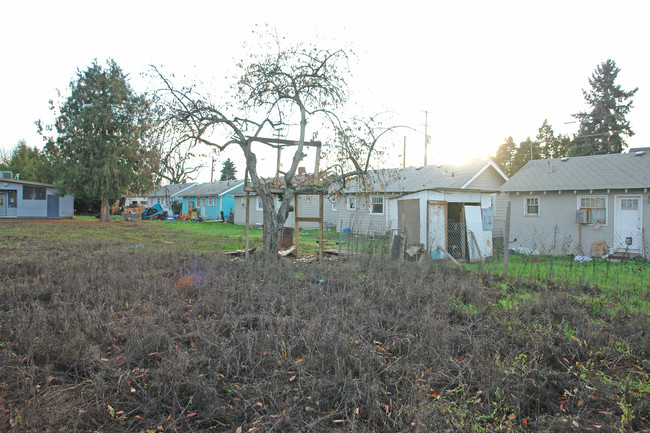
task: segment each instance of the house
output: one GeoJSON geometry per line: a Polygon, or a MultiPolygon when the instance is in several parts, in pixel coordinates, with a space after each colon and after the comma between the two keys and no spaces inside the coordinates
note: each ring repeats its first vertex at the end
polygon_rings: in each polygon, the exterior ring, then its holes
{"type": "Polygon", "coordinates": [[[191,209],[196,209],[199,217],[208,220],[217,220],[221,218],[222,213],[226,218],[229,214],[234,213],[235,203],[234,194],[243,188],[244,184],[244,180],[229,180],[225,181],[213,182],[198,184],[177,195],[182,199],[183,205],[182,212],[186,213],[191,209]]]}
{"type": "Polygon", "coordinates": [[[9,177],[0,179],[0,218],[73,218],[74,214],[74,198],[72,194],[67,194],[61,197],[58,197],[59,189],[56,185],[13,179],[9,177]]]}
{"type": "Polygon", "coordinates": [[[445,252],[454,257],[471,260],[492,255],[493,246],[492,235],[495,200],[498,189],[509,179],[492,160],[474,160],[464,164],[454,165],[432,165],[374,171],[363,186],[354,181],[341,191],[337,204],[339,224],[336,228],[369,235],[382,235],[397,230],[405,236],[407,245],[422,244],[434,259],[446,257],[445,252]]]}
{"type": "Polygon", "coordinates": [[[530,161],[504,184],[500,191],[508,193],[511,206],[510,233],[511,247],[525,252],[553,254],[600,255],[606,250],[649,257],[647,231],[650,226],[650,152],[637,151],[632,153],[587,156],[530,161]]]}
{"type": "MultiPolygon", "coordinates": [[[[318,218],[320,213],[319,195],[301,194],[298,197],[298,208],[299,216],[305,218],[318,218]]],[[[338,216],[337,207],[337,198],[334,196],[324,196],[323,211],[323,218],[324,228],[335,228],[338,216]]],[[[263,203],[260,197],[253,191],[250,195],[251,209],[249,216],[249,225],[263,225],[263,203]]],[[[246,193],[240,190],[235,197],[235,224],[246,225],[246,193]]],[[[311,230],[319,228],[319,223],[312,221],[307,222],[303,221],[299,223],[299,228],[303,230],[311,230]]],[[[285,226],[295,228],[295,214],[293,211],[289,213],[285,226]]]]}
{"type": "Polygon", "coordinates": [[[163,210],[171,214],[172,212],[171,206],[175,202],[182,202],[182,199],[179,195],[197,185],[196,181],[190,183],[172,184],[161,186],[148,195],[148,204],[152,206],[156,204],[160,204],[163,210]]]}

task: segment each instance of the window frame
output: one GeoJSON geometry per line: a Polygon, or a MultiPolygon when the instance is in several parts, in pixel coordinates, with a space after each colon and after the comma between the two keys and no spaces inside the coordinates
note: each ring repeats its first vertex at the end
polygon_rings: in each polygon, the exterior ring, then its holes
{"type": "Polygon", "coordinates": [[[329,200],[331,204],[331,210],[335,212],[338,210],[338,202],[337,197],[330,197],[329,200]]]}
{"type": "Polygon", "coordinates": [[[384,215],[385,211],[385,203],[384,196],[382,195],[372,195],[369,199],[368,204],[369,209],[369,213],[372,215],[384,215]],[[381,201],[381,212],[375,212],[375,205],[380,203],[375,203],[375,200],[380,201],[381,201]]]}
{"type": "Polygon", "coordinates": [[[356,211],[357,207],[356,196],[349,196],[347,199],[346,207],[348,211],[356,211]]]}
{"type": "Polygon", "coordinates": [[[31,185],[23,185],[22,192],[22,200],[46,200],[46,187],[42,187],[31,185]],[[32,193],[27,196],[26,194],[27,190],[32,193]]]}
{"type": "Polygon", "coordinates": [[[608,199],[607,195],[583,195],[577,197],[577,210],[589,210],[588,214],[589,218],[588,224],[599,224],[607,227],[609,221],[608,214],[608,199]],[[600,199],[604,200],[604,207],[597,207],[583,206],[582,199],[587,199],[591,200],[600,199]],[[605,217],[605,222],[595,221],[592,220],[593,214],[593,209],[604,209],[605,217]]]}
{"type": "Polygon", "coordinates": [[[262,197],[257,197],[257,201],[256,210],[259,211],[263,211],[263,202],[261,198],[262,197]]]}
{"type": "Polygon", "coordinates": [[[537,217],[541,216],[541,201],[540,196],[526,196],[525,198],[524,196],[523,207],[524,205],[523,212],[523,216],[537,217]],[[537,200],[537,212],[535,213],[530,213],[529,210],[529,205],[528,200],[534,200],[532,199],[537,200]]]}

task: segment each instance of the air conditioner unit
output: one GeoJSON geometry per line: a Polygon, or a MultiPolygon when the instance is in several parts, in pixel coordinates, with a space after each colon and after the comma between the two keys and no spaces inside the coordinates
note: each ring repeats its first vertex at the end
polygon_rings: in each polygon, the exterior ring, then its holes
{"type": "Polygon", "coordinates": [[[576,211],[576,224],[588,224],[589,222],[589,209],[581,209],[576,211]]]}
{"type": "Polygon", "coordinates": [[[0,171],[0,178],[5,179],[12,179],[13,177],[13,173],[10,171],[0,171]]]}

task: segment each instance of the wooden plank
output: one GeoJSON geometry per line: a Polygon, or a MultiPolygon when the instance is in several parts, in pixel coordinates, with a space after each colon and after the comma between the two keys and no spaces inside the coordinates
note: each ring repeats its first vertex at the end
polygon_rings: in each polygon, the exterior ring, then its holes
{"type": "Polygon", "coordinates": [[[485,261],[485,260],[480,250],[479,245],[477,241],[476,237],[473,231],[472,230],[468,230],[470,234],[470,236],[473,242],[473,244],[476,249],[480,259],[483,264],[485,261]]]}

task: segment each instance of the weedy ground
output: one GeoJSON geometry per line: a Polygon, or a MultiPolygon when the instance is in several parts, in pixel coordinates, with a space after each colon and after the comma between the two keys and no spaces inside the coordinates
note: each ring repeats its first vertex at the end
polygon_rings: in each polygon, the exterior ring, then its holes
{"type": "Polygon", "coordinates": [[[215,246],[219,239],[158,229],[156,225],[85,224],[0,223],[0,431],[203,432],[329,431],[436,432],[615,431],[628,432],[650,430],[650,324],[648,313],[630,306],[625,294],[579,284],[559,287],[519,282],[435,264],[400,263],[364,256],[345,262],[300,263],[257,257],[245,261],[227,259],[215,246]]]}

